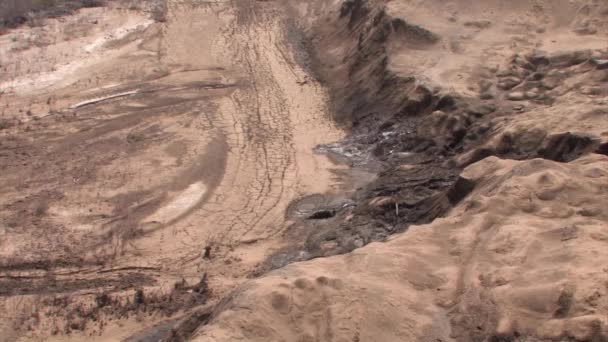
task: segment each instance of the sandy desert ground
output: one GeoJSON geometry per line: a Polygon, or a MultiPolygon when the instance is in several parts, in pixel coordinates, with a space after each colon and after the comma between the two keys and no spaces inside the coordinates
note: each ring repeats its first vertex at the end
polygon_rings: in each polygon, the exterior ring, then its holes
{"type": "Polygon", "coordinates": [[[608,200],[608,3],[596,0],[471,0],[221,1],[167,0],[163,21],[141,8],[112,3],[8,30],[0,38],[0,334],[4,341],[183,341],[608,341],[608,214],[603,210],[608,200]]]}

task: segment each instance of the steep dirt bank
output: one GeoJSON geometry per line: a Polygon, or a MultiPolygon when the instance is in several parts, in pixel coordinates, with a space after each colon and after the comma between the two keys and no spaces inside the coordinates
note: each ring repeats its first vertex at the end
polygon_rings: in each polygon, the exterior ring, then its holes
{"type": "MultiPolygon", "coordinates": [[[[480,5],[467,1],[395,1],[391,2],[349,1],[335,7],[313,4],[297,8],[308,15],[325,13],[309,25],[318,73],[332,91],[337,120],[352,128],[352,136],[341,143],[323,146],[320,150],[347,160],[354,165],[382,170],[376,181],[360,189],[347,205],[329,206],[292,228],[294,248],[314,257],[344,253],[404,230],[413,223],[423,223],[445,214],[428,226],[411,226],[408,232],[339,256],[292,264],[249,283],[222,304],[198,331],[195,340],[308,341],[493,341],[606,340],[606,271],[593,260],[601,258],[608,221],[599,207],[605,192],[607,122],[605,116],[607,85],[607,5],[594,1],[512,2],[491,1],[480,5]]],[[[289,252],[274,257],[289,258],[289,252]]],[[[278,265],[273,258],[267,267],[278,265]]]]}
{"type": "MultiPolygon", "coordinates": [[[[604,42],[596,40],[594,45],[587,41],[583,51],[572,45],[564,52],[552,45],[547,52],[538,48],[551,37],[525,37],[531,41],[519,48],[503,49],[520,39],[514,24],[486,14],[467,13],[470,17],[455,19],[453,13],[442,13],[450,18],[425,18],[424,13],[435,9],[441,14],[441,5],[434,2],[400,7],[400,2],[384,3],[349,1],[334,12],[330,24],[313,27],[313,44],[317,53],[317,70],[332,90],[337,120],[352,126],[352,136],[345,142],[324,147],[325,152],[341,154],[356,164],[366,164],[370,159],[379,162],[382,171],[376,181],[359,191],[356,202],[371,204],[350,208],[343,214],[349,221],[340,229],[345,234],[358,235],[364,244],[405,228],[411,223],[424,223],[443,214],[471,189],[463,182],[456,183],[457,175],[463,167],[491,155],[514,159],[543,158],[559,161],[570,161],[585,153],[601,152],[606,140],[602,115],[604,106],[607,49],[604,42]],[[483,48],[472,42],[484,34],[493,36],[490,46],[483,48]],[[415,65],[420,54],[426,54],[428,70],[415,65]],[[452,27],[439,27],[442,19],[453,23],[452,27]],[[485,24],[478,27],[475,15],[482,16],[485,24]],[[488,60],[497,61],[495,65],[487,65],[488,60]],[[415,21],[430,25],[434,31],[415,21]]],[[[542,25],[556,25],[554,16],[567,5],[562,4],[558,11],[549,6],[537,14],[542,25]]],[[[606,9],[582,6],[573,25],[588,13],[590,21],[606,9]]],[[[349,240],[338,237],[337,253],[349,250],[349,240]]],[[[529,13],[523,4],[520,13],[529,13]]],[[[332,240],[337,236],[333,227],[332,240]]],[[[519,25],[531,25],[525,21],[519,25]]]]}
{"type": "MultiPolygon", "coordinates": [[[[321,207],[330,214],[331,220],[296,225],[294,241],[306,241],[295,245],[309,257],[324,256],[343,253],[407,228],[411,223],[425,223],[444,214],[472,189],[464,180],[458,181],[457,175],[464,167],[491,155],[514,159],[544,158],[563,162],[572,160],[588,152],[604,153],[607,138],[604,129],[606,62],[608,54],[605,42],[597,38],[598,30],[606,34],[605,7],[582,3],[564,3],[533,7],[523,2],[511,9],[503,9],[497,4],[479,7],[461,2],[472,9],[466,13],[432,2],[424,4],[388,3],[353,0],[338,6],[328,15],[308,27],[315,56],[313,66],[333,94],[335,119],[352,130],[351,137],[340,143],[322,146],[318,150],[348,161],[353,165],[381,172],[376,180],[358,191],[353,198],[355,205],[321,207]],[[564,45],[563,39],[579,37],[581,22],[592,22],[597,32],[578,45],[564,45]],[[562,20],[563,11],[577,10],[578,16],[568,21],[562,20]]],[[[313,6],[302,11],[310,16],[320,9],[313,6]]],[[[285,258],[289,254],[284,252],[276,258],[285,258]]]]}

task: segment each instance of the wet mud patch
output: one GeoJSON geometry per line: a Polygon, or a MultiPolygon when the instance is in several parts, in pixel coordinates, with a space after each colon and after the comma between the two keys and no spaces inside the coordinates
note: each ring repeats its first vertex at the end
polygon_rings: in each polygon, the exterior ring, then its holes
{"type": "Polygon", "coordinates": [[[356,192],[351,205],[339,209],[332,220],[312,225],[308,224],[308,235],[303,249],[312,257],[326,256],[346,253],[374,241],[382,241],[392,234],[405,231],[409,225],[427,223],[444,214],[471,190],[472,186],[462,186],[457,181],[459,171],[434,165],[415,166],[393,167],[380,174],[377,180],[356,192]]]}
{"type": "Polygon", "coordinates": [[[285,238],[289,245],[274,253],[252,273],[252,277],[257,277],[270,270],[281,268],[292,262],[346,253],[375,241],[382,241],[392,234],[406,231],[410,225],[429,223],[436,218],[445,214],[469,194],[476,187],[473,182],[459,177],[459,169],[432,164],[421,164],[394,165],[379,174],[376,180],[359,189],[350,197],[332,201],[322,195],[312,195],[293,202],[287,216],[294,221],[285,234],[285,238]]]}

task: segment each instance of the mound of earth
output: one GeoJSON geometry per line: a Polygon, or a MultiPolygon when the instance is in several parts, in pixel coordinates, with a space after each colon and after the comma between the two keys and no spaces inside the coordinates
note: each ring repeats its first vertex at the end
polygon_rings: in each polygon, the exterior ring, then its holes
{"type": "Polygon", "coordinates": [[[475,190],[447,216],[430,224],[410,227],[407,233],[397,235],[385,242],[371,244],[348,254],[293,264],[247,284],[226,303],[220,306],[215,317],[197,333],[195,341],[480,341],[573,339],[583,341],[603,341],[608,333],[606,314],[608,307],[608,270],[598,261],[607,258],[608,215],[601,209],[607,199],[608,159],[602,156],[587,156],[567,164],[540,159],[524,161],[505,160],[489,157],[465,169],[461,176],[475,183],[475,190]]]}

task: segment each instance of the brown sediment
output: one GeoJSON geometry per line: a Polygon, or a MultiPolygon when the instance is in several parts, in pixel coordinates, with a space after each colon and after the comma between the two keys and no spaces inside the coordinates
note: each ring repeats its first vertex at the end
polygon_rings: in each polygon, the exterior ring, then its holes
{"type": "MultiPolygon", "coordinates": [[[[258,1],[208,4],[169,0],[165,22],[152,23],[132,12],[130,18],[110,11],[109,18],[129,29],[114,31],[121,39],[92,39],[108,27],[45,46],[49,59],[36,64],[42,73],[35,75],[9,62],[13,74],[0,81],[10,91],[2,97],[2,217],[6,223],[0,296],[12,317],[2,317],[2,330],[10,338],[68,338],[64,334],[135,341],[168,340],[410,341],[602,340],[606,334],[605,272],[591,265],[603,256],[606,163],[606,28],[601,4],[578,1],[531,4],[516,0],[508,9],[495,0],[480,5],[466,0],[417,2],[352,0],[337,5],[315,0],[304,4],[258,1]],[[68,66],[54,68],[53,56],[65,56],[68,66]],[[77,60],[88,51],[96,56],[91,62],[77,60]],[[38,311],[59,319],[38,317],[38,311]]],[[[16,45],[8,53],[32,64],[35,50],[22,50],[16,45]]],[[[79,14],[88,20],[99,13],[89,9],[79,14]]]]}

